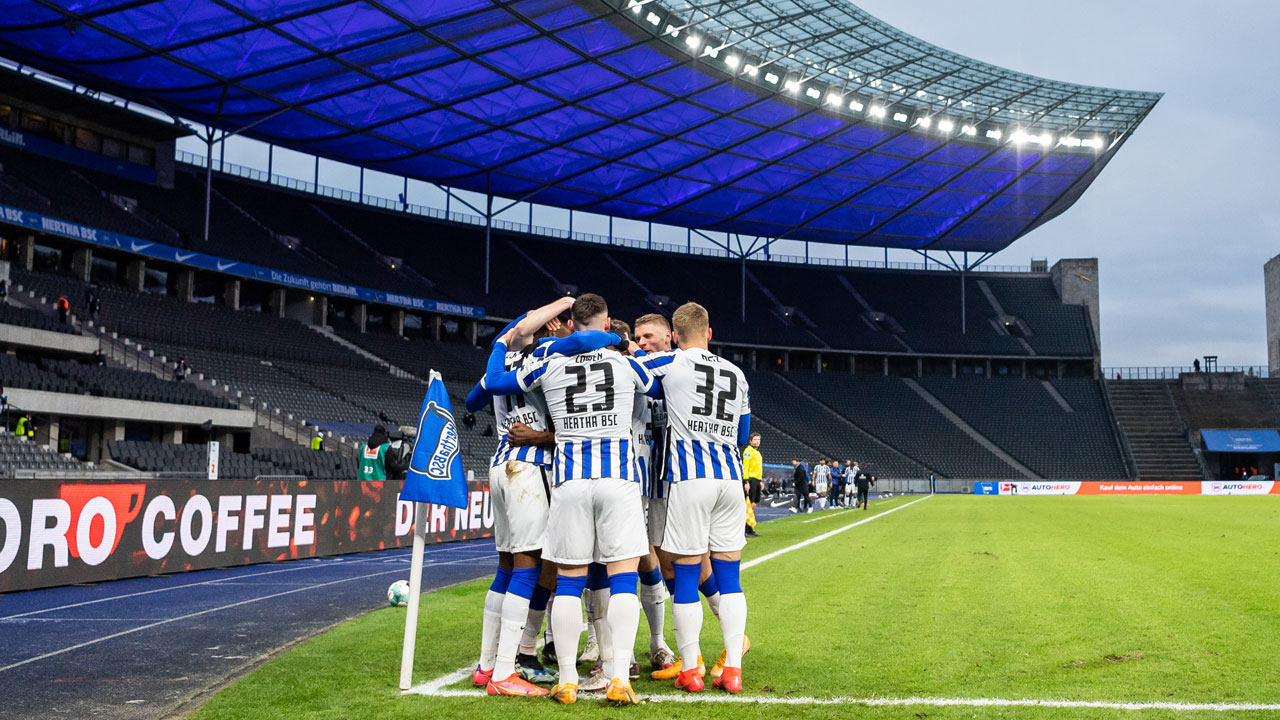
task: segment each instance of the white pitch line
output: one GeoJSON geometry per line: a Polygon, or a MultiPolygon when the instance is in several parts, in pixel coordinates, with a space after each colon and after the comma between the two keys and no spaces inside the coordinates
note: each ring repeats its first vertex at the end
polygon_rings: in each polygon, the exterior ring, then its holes
{"type": "MultiPolygon", "coordinates": [[[[927,495],[916,500],[887,510],[834,530],[794,544],[785,548],[741,564],[740,569],[745,570],[796,549],[802,548],[897,511],[933,496],[927,495]]],[[[477,694],[470,691],[446,691],[441,689],[459,681],[471,674],[473,667],[467,666],[442,677],[409,689],[401,694],[424,694],[447,697],[456,696],[471,696],[477,694]],[[455,696],[451,693],[463,693],[455,696]]]]}
{"type": "MultiPolygon", "coordinates": [[[[149,590],[110,596],[0,617],[0,621],[8,620],[105,602],[214,584],[224,584],[283,573],[295,572],[329,566],[339,566],[379,562],[386,562],[388,558],[371,557],[348,560],[337,560],[345,556],[331,556],[327,557],[307,558],[293,561],[293,566],[281,569],[231,576],[203,581],[170,586],[149,590]]],[[[447,550],[467,550],[471,548],[442,548],[432,554],[438,554],[447,550]]],[[[244,566],[235,566],[228,568],[210,568],[207,570],[234,570],[244,566]]],[[[428,563],[429,565],[444,564],[451,564],[456,560],[443,563],[428,563]]],[[[463,558],[467,560],[481,559],[484,555],[473,558],[463,558]]],[[[494,553],[490,551],[485,555],[494,553]]]]}
{"type": "Polygon", "coordinates": [[[932,497],[932,495],[926,495],[918,499],[889,509],[879,513],[828,532],[813,537],[760,557],[741,563],[741,570],[745,570],[787,553],[794,551],[835,536],[846,531],[888,515],[932,497]]]}
{"type": "MultiPolygon", "coordinates": [[[[1148,710],[1229,712],[1236,711],[1272,712],[1280,710],[1280,703],[1199,703],[1055,700],[1028,699],[907,697],[903,698],[878,697],[866,698],[842,697],[832,698],[751,696],[707,693],[694,694],[639,694],[642,702],[661,703],[730,703],[764,705],[834,705],[968,707],[1038,707],[1072,709],[1107,709],[1137,711],[1148,710]]],[[[482,690],[443,690],[436,686],[438,680],[412,689],[407,693],[441,697],[478,697],[487,696],[482,690]]],[[[603,700],[602,693],[579,693],[579,699],[603,700]]],[[[456,682],[471,671],[467,670],[461,676],[457,672],[446,677],[456,682]]]]}

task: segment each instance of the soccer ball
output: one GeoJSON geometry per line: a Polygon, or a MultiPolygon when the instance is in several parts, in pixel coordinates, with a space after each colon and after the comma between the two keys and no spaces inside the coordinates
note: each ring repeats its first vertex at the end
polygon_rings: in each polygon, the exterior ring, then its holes
{"type": "Polygon", "coordinates": [[[390,585],[387,591],[387,599],[390,605],[394,607],[402,607],[407,606],[410,593],[410,586],[408,580],[398,580],[390,585]]]}

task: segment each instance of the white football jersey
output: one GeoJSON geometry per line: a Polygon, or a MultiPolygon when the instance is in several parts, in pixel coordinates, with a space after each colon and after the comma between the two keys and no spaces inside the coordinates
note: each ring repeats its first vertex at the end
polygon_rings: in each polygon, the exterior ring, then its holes
{"type": "MultiPolygon", "coordinates": [[[[520,422],[537,431],[546,431],[550,429],[549,416],[544,400],[540,393],[534,392],[523,395],[495,396],[493,402],[496,426],[500,439],[492,460],[492,466],[497,466],[509,460],[518,460],[540,465],[551,465],[553,453],[548,449],[536,446],[514,447],[508,444],[508,431],[515,422],[520,422]]],[[[519,352],[507,352],[504,361],[505,370],[509,371],[537,361],[531,353],[519,352]]]]}
{"type": "Polygon", "coordinates": [[[740,418],[750,413],[749,388],[742,371],[732,363],[704,349],[694,348],[652,354],[642,358],[642,365],[656,379],[661,381],[667,417],[666,460],[666,479],[675,482],[693,478],[742,479],[741,456],[736,445],[740,418]]]}
{"type": "Polygon", "coordinates": [[[633,434],[633,422],[636,404],[643,402],[642,395],[652,387],[653,380],[639,363],[611,349],[603,349],[572,356],[551,356],[523,366],[517,373],[516,380],[525,393],[540,389],[556,431],[557,447],[553,464],[555,485],[572,479],[617,478],[639,482],[635,466],[636,449],[633,434]]]}

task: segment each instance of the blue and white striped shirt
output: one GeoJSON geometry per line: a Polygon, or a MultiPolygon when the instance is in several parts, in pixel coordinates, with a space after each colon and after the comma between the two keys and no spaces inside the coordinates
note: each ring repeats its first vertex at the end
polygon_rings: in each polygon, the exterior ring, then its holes
{"type": "Polygon", "coordinates": [[[556,431],[557,445],[553,461],[553,480],[556,485],[575,479],[615,478],[638,482],[642,479],[636,464],[637,447],[632,433],[635,404],[643,401],[643,394],[652,387],[652,379],[639,363],[611,349],[603,349],[570,356],[553,355],[522,366],[516,373],[516,383],[525,393],[540,390],[556,431]]]}
{"type": "Polygon", "coordinates": [[[699,478],[742,481],[743,476],[741,456],[737,448],[739,424],[750,414],[749,389],[742,371],[730,362],[700,347],[652,354],[641,358],[642,365],[657,380],[661,382],[667,418],[665,478],[672,483],[699,478]]]}
{"type": "MultiPolygon", "coordinates": [[[[510,460],[516,460],[544,466],[552,465],[553,453],[550,449],[538,446],[526,446],[514,447],[509,444],[508,431],[515,422],[520,422],[535,430],[544,431],[549,429],[547,408],[543,399],[537,392],[523,395],[494,396],[493,403],[496,425],[501,437],[492,459],[492,466],[496,467],[510,460]]],[[[537,356],[521,352],[507,352],[505,359],[506,369],[511,370],[537,361],[537,356]]]]}

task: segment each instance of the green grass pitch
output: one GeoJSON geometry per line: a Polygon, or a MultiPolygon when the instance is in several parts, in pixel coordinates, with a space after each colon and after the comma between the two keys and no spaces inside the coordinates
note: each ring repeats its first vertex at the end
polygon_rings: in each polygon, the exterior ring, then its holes
{"type": "MultiPolygon", "coordinates": [[[[910,718],[1280,717],[1278,711],[1149,709],[820,704],[812,701],[837,698],[1023,699],[1155,703],[1280,703],[1280,497],[1004,497],[936,496],[902,508],[918,498],[893,498],[872,504],[871,512],[843,511],[792,517],[765,524],[743,554],[750,561],[885,511],[899,510],[743,570],[753,648],[744,661],[745,692],[731,703],[652,702],[619,709],[594,700],[563,708],[543,699],[401,695],[397,686],[404,609],[386,608],[353,620],[284,653],[214,697],[194,715],[197,720],[402,717],[495,720],[557,716],[683,718],[837,717],[910,718]],[[754,702],[761,699],[792,699],[787,705],[754,702]]],[[[414,682],[423,683],[475,664],[485,580],[423,595],[414,682]]],[[[701,647],[711,660],[720,650],[719,628],[708,611],[701,647]]],[[[641,694],[674,694],[668,684],[646,679],[634,683],[641,694]]],[[[648,651],[643,619],[641,655],[648,651]]],[[[467,681],[448,689],[470,689],[467,681]]]]}

